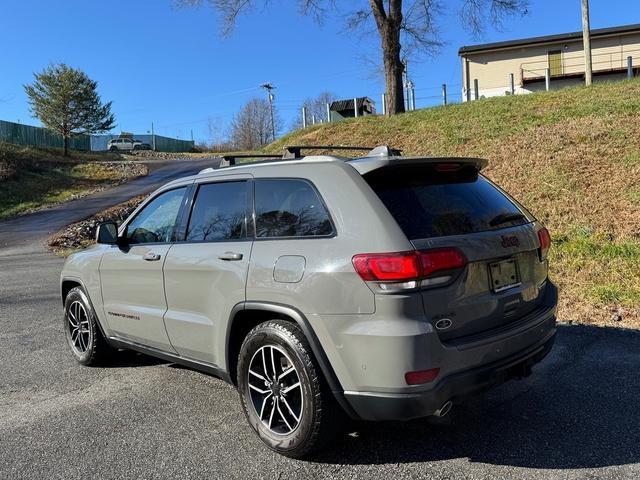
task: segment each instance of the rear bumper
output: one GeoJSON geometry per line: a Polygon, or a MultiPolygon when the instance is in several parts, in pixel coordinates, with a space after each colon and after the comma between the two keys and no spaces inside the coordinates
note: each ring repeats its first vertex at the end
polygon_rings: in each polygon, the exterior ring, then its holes
{"type": "MultiPolygon", "coordinates": [[[[499,385],[511,379],[522,378],[530,374],[532,366],[541,361],[550,351],[554,343],[556,331],[554,326],[545,338],[526,351],[496,362],[454,374],[440,380],[435,388],[424,392],[392,394],[388,393],[345,392],[345,397],[359,417],[364,420],[405,420],[433,415],[448,400],[454,401],[499,385]]],[[[555,316],[552,320],[555,325],[555,316]]]]}

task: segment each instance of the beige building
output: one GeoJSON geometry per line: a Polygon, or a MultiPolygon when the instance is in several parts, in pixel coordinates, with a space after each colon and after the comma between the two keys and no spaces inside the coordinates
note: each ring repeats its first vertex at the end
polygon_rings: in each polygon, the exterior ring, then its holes
{"type": "MultiPolygon", "coordinates": [[[[493,43],[460,47],[459,52],[462,62],[462,97],[464,101],[485,97],[529,93],[546,89],[548,76],[550,90],[583,83],[585,67],[582,32],[569,33],[493,43]]],[[[637,75],[640,71],[640,24],[592,30],[591,35],[593,79],[597,81],[623,79],[630,75],[637,75]]]]}

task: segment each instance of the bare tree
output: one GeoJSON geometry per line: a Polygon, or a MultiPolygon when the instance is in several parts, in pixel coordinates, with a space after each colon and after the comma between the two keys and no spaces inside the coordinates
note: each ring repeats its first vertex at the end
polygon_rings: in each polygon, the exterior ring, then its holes
{"type": "MultiPolygon", "coordinates": [[[[361,0],[346,2],[338,2],[334,0],[297,0],[301,14],[312,16],[318,23],[322,23],[329,14],[330,10],[338,11],[342,17],[347,18],[347,26],[354,30],[359,30],[364,26],[374,23],[380,39],[384,69],[386,100],[386,111],[388,115],[404,112],[403,77],[404,68],[401,52],[432,53],[438,50],[442,45],[437,28],[438,16],[455,3],[462,23],[471,31],[477,35],[483,32],[489,23],[499,26],[506,16],[525,10],[529,0],[457,0],[457,2],[441,0],[368,0],[361,0]]],[[[267,5],[270,0],[174,0],[178,5],[185,6],[211,5],[221,15],[224,35],[231,34],[238,16],[249,11],[258,4],[267,5]]]]}
{"type": "Polygon", "coordinates": [[[299,107],[298,112],[291,125],[291,129],[294,130],[302,128],[303,124],[302,119],[302,108],[305,108],[306,117],[305,120],[307,125],[313,124],[313,118],[318,124],[318,122],[327,120],[327,109],[326,105],[335,101],[338,97],[333,93],[328,91],[324,91],[314,98],[309,97],[304,100],[303,104],[299,107]]]}
{"type": "Polygon", "coordinates": [[[209,138],[206,146],[208,150],[216,152],[223,152],[232,150],[227,134],[227,129],[222,118],[218,117],[212,117],[208,119],[208,128],[209,138]]]}
{"type": "MultiPolygon", "coordinates": [[[[270,106],[268,100],[261,98],[253,98],[246,103],[234,117],[231,123],[230,134],[230,140],[235,149],[246,150],[253,150],[261,147],[269,143],[271,136],[271,125],[270,106]]],[[[276,134],[281,128],[281,121],[277,111],[274,106],[274,122],[276,134]]]]}

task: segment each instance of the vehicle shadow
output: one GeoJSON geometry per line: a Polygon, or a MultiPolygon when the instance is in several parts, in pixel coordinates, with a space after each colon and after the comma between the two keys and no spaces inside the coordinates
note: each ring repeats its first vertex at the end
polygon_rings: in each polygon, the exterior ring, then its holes
{"type": "Polygon", "coordinates": [[[637,404],[640,393],[640,331],[582,326],[560,326],[556,345],[550,355],[535,368],[532,376],[522,381],[513,381],[454,408],[449,416],[442,419],[428,419],[406,422],[365,423],[354,425],[354,431],[335,442],[330,449],[309,460],[321,463],[370,464],[425,462],[456,459],[467,459],[473,462],[529,468],[556,469],[593,468],[640,463],[640,409],[637,404]]]}
{"type": "Polygon", "coordinates": [[[149,366],[170,364],[168,361],[131,350],[119,350],[111,355],[107,361],[100,367],[109,368],[131,368],[149,366]]]}

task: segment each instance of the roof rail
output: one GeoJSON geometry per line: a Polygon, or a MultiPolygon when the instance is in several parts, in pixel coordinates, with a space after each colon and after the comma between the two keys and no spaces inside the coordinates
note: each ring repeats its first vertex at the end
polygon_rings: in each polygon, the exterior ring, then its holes
{"type": "Polygon", "coordinates": [[[300,146],[285,146],[284,149],[283,159],[290,159],[301,158],[301,150],[348,150],[369,151],[373,149],[370,147],[352,146],[338,145],[340,146],[328,145],[322,145],[318,146],[308,145],[304,145],[300,146]]]}
{"type": "MultiPolygon", "coordinates": [[[[363,157],[382,156],[401,156],[401,150],[392,148],[388,146],[378,146],[374,148],[358,146],[334,145],[302,145],[298,146],[285,146],[283,155],[271,154],[230,154],[222,155],[219,167],[222,168],[236,165],[236,159],[244,158],[257,159],[265,159],[265,161],[290,160],[302,158],[301,154],[302,150],[341,150],[364,151],[369,152],[363,157]]],[[[208,168],[199,173],[208,173],[214,169],[208,168]]]]}
{"type": "Polygon", "coordinates": [[[280,155],[272,154],[229,154],[227,155],[223,155],[220,163],[220,167],[225,167],[232,166],[236,165],[236,159],[241,158],[255,158],[276,159],[280,159],[284,158],[280,155]]]}

